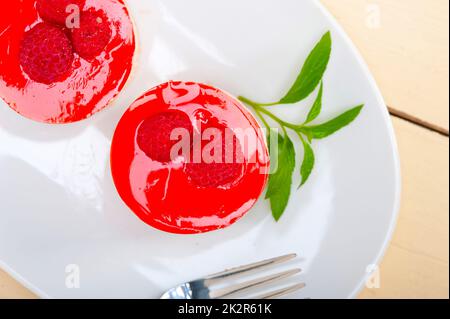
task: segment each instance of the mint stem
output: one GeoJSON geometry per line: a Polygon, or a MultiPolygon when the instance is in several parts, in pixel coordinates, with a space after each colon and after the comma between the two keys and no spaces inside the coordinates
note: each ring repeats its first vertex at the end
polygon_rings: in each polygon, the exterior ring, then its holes
{"type": "MultiPolygon", "coordinates": [[[[289,128],[295,131],[302,131],[303,127],[302,125],[296,125],[285,121],[281,119],[275,115],[271,112],[264,108],[264,106],[271,106],[267,104],[266,105],[262,105],[244,97],[241,96],[237,98],[242,102],[249,105],[254,108],[254,109],[263,121],[264,125],[268,126],[267,120],[263,119],[262,113],[266,115],[279,124],[283,129],[285,128],[289,128]]],[[[276,105],[276,102],[275,104],[272,105],[276,105]]]]}
{"type": "Polygon", "coordinates": [[[240,101],[252,106],[253,107],[259,107],[259,108],[263,107],[267,107],[274,106],[279,104],[279,102],[269,103],[258,103],[251,100],[242,96],[239,96],[238,98],[240,101]]]}
{"type": "Polygon", "coordinates": [[[263,115],[259,110],[255,108],[256,109],[254,109],[256,113],[260,119],[263,123],[265,127],[269,132],[270,130],[270,126],[268,122],[266,120],[263,115]]]}

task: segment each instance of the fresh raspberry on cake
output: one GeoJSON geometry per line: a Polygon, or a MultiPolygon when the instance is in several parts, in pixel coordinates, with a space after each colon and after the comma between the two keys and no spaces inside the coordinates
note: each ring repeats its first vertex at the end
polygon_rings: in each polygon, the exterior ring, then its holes
{"type": "Polygon", "coordinates": [[[234,134],[226,135],[227,129],[211,128],[217,132],[214,137],[208,140],[203,140],[201,150],[201,159],[197,163],[192,156],[190,163],[186,163],[185,171],[189,180],[197,186],[206,188],[223,187],[227,187],[235,183],[239,182],[244,167],[242,150],[239,142],[234,134]]]}
{"type": "Polygon", "coordinates": [[[172,138],[172,133],[177,134],[188,134],[188,138],[190,139],[192,135],[192,125],[188,116],[182,112],[172,111],[159,113],[143,121],[138,130],[137,137],[137,142],[142,151],[149,157],[157,161],[165,163],[171,161],[171,152],[174,145],[180,141],[172,138]]]}
{"type": "Polygon", "coordinates": [[[97,57],[105,48],[111,39],[112,33],[106,14],[100,10],[91,10],[81,13],[80,22],[80,28],[72,28],[72,39],[75,51],[83,58],[87,60],[91,60],[97,57]]]}
{"type": "Polygon", "coordinates": [[[37,0],[37,4],[36,7],[39,14],[42,19],[49,22],[61,25],[62,26],[66,26],[67,18],[72,14],[76,14],[82,11],[85,4],[85,0],[37,0]],[[75,5],[79,10],[73,11],[75,5]]]}
{"type": "Polygon", "coordinates": [[[71,69],[74,57],[71,42],[64,32],[59,28],[47,23],[40,23],[24,34],[20,49],[20,63],[24,72],[33,80],[40,83],[49,84],[63,80],[68,74],[71,69]]]}

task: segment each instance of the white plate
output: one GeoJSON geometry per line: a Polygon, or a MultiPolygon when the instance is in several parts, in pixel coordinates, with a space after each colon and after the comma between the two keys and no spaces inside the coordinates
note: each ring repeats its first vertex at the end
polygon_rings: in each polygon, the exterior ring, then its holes
{"type": "MultiPolygon", "coordinates": [[[[127,87],[112,107],[83,122],[64,126],[52,126],[35,123],[17,115],[2,102],[0,106],[0,266],[41,297],[76,298],[105,297],[154,298],[177,283],[245,263],[292,252],[302,256],[298,262],[304,271],[299,279],[307,282],[307,288],[291,297],[342,298],[357,296],[368,274],[366,269],[380,261],[394,228],[399,204],[399,165],[393,129],[381,96],[369,72],[347,37],[330,16],[317,2],[308,0],[234,0],[220,1],[198,0],[129,0],[128,4],[136,23],[140,49],[138,68],[127,87]],[[293,196],[286,213],[278,225],[271,217],[267,202],[261,201],[245,218],[227,229],[203,235],[181,236],[160,232],[145,225],[122,203],[113,186],[109,165],[109,147],[115,125],[129,104],[148,88],[169,79],[192,80],[209,83],[237,95],[241,94],[263,101],[271,101],[280,97],[294,80],[302,63],[314,45],[327,30],[332,30],[333,53],[325,79],[323,119],[327,119],[360,102],[367,105],[354,124],[330,138],[315,143],[317,166],[308,184],[293,196]],[[65,279],[72,269],[67,265],[78,265],[80,272],[80,288],[69,289],[65,279]]],[[[304,105],[279,107],[278,115],[292,120],[304,118],[310,99],[304,105]]]]}

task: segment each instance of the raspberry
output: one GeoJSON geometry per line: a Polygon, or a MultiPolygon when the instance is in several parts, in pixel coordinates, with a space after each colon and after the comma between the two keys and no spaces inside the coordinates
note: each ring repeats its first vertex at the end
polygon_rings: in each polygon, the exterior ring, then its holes
{"type": "Polygon", "coordinates": [[[33,80],[40,83],[49,84],[63,80],[71,68],[74,57],[72,47],[70,41],[64,32],[57,27],[47,23],[40,23],[27,32],[25,34],[21,44],[19,56],[20,63],[24,72],[33,80]]]}
{"type": "Polygon", "coordinates": [[[106,14],[102,11],[91,10],[81,13],[80,22],[80,28],[72,28],[72,41],[76,52],[83,58],[87,60],[91,60],[98,56],[110,41],[112,34],[111,28],[110,28],[106,14]]]}
{"type": "Polygon", "coordinates": [[[179,142],[171,140],[171,135],[174,129],[186,129],[189,133],[189,139],[191,139],[193,129],[192,124],[188,116],[181,112],[176,111],[160,113],[145,120],[139,127],[137,135],[137,144],[146,155],[154,160],[164,163],[171,162],[171,151],[173,146],[179,142]]]}
{"type": "MultiPolygon", "coordinates": [[[[212,153],[210,159],[205,159],[203,153],[202,160],[200,163],[191,162],[186,164],[185,171],[190,181],[199,187],[204,188],[211,188],[226,187],[238,181],[242,176],[244,166],[243,159],[243,153],[240,145],[235,135],[232,140],[227,139],[224,130],[218,129],[222,133],[220,141],[222,144],[222,158],[220,162],[214,161],[216,159],[212,153]]],[[[207,141],[203,141],[204,145],[202,145],[202,153],[205,151],[204,147],[207,145],[211,147],[209,150],[215,150],[214,144],[218,140],[214,140],[214,142],[207,141]]]]}
{"type": "Polygon", "coordinates": [[[81,12],[85,4],[85,0],[37,0],[37,10],[42,19],[49,22],[58,24],[62,26],[66,26],[66,20],[69,15],[74,12],[68,12],[66,11],[70,5],[75,5],[79,7],[79,12],[81,12]]]}
{"type": "Polygon", "coordinates": [[[223,164],[213,163],[209,164],[203,163],[191,163],[186,166],[186,172],[188,175],[189,179],[199,187],[204,188],[212,188],[225,187],[231,185],[242,177],[243,165],[235,163],[229,164],[223,164]]]}

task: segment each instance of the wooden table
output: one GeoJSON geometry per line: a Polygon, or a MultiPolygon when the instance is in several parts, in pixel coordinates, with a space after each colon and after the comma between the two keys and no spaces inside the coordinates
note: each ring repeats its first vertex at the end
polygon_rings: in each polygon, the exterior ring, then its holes
{"type": "MultiPolygon", "coordinates": [[[[449,298],[449,116],[449,0],[322,0],[323,4],[330,10],[348,33],[362,53],[376,78],[390,110],[396,131],[400,150],[403,180],[403,193],[401,213],[395,236],[380,268],[381,287],[377,289],[365,289],[360,298],[449,298]]],[[[35,296],[0,270],[0,298],[34,298],[35,296]]]]}
{"type": "Polygon", "coordinates": [[[390,109],[399,145],[403,179],[402,205],[397,229],[390,247],[380,267],[381,289],[365,289],[360,298],[449,298],[449,292],[449,97],[449,0],[322,0],[323,4],[331,11],[353,40],[362,53],[375,77],[390,109]]]}

